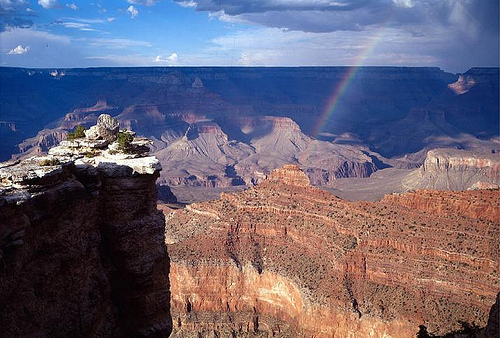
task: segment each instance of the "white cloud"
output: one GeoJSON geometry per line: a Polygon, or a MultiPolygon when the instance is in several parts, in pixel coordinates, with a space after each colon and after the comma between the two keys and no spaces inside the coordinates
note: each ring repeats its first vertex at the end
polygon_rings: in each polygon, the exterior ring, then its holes
{"type": "Polygon", "coordinates": [[[232,23],[247,23],[249,22],[241,18],[241,16],[232,16],[228,15],[223,11],[219,11],[217,12],[209,12],[209,18],[211,19],[215,18],[223,22],[232,23]]]}
{"type": "Polygon", "coordinates": [[[108,20],[106,21],[110,22],[114,22],[116,19],[114,17],[110,17],[106,19],[108,20]]]}
{"type": "Polygon", "coordinates": [[[127,8],[127,12],[131,15],[131,18],[133,18],[137,17],[139,13],[137,9],[133,6],[132,5],[127,8]]]}
{"type": "Polygon", "coordinates": [[[30,50],[30,46],[23,47],[22,45],[18,45],[18,46],[10,50],[7,54],[16,55],[20,55],[25,54],[30,50]]]}
{"type": "Polygon", "coordinates": [[[31,28],[27,29],[19,28],[14,28],[0,33],[0,50],[2,54],[7,54],[12,46],[20,45],[23,46],[30,46],[29,52],[22,57],[16,57],[16,55],[6,55],[1,59],[7,61],[8,66],[18,67],[65,68],[90,66],[90,64],[81,58],[81,50],[72,45],[72,40],[69,36],[53,34],[45,31],[41,31],[31,28]]]}
{"type": "Polygon", "coordinates": [[[107,54],[109,55],[89,56],[85,58],[93,61],[94,65],[96,61],[100,66],[152,66],[156,65],[151,57],[140,54],[129,54],[125,55],[119,54],[107,54]]]}
{"type": "Polygon", "coordinates": [[[133,4],[144,5],[148,6],[152,6],[162,0],[127,0],[128,3],[133,4]]]}
{"type": "Polygon", "coordinates": [[[212,60],[213,65],[273,66],[358,66],[368,65],[372,66],[389,65],[422,66],[445,66],[448,58],[448,52],[449,37],[444,29],[434,31],[431,36],[415,36],[409,33],[393,28],[374,27],[365,31],[333,32],[318,33],[295,31],[284,31],[277,28],[264,28],[246,31],[242,31],[213,39],[213,46],[195,55],[183,55],[183,64],[196,65],[207,64],[207,60],[212,60]]]}
{"type": "Polygon", "coordinates": [[[20,7],[27,5],[27,4],[26,0],[0,0],[0,9],[8,10],[12,10],[17,9],[20,7]]]}
{"type": "Polygon", "coordinates": [[[91,28],[91,26],[89,24],[80,22],[63,22],[62,25],[67,28],[72,28],[77,29],[81,31],[98,31],[95,29],[91,28]]]}
{"type": "Polygon", "coordinates": [[[78,11],[78,6],[76,4],[72,3],[70,4],[66,4],[67,7],[71,9],[76,11],[77,9],[78,11]]]}
{"type": "Polygon", "coordinates": [[[195,8],[197,7],[197,3],[195,1],[191,0],[187,1],[182,1],[178,3],[180,6],[188,8],[195,8]]]}
{"type": "Polygon", "coordinates": [[[405,8],[413,8],[415,6],[413,2],[413,0],[393,0],[393,3],[400,7],[405,8]]]}
{"type": "Polygon", "coordinates": [[[161,56],[156,56],[155,61],[155,62],[160,63],[166,63],[171,65],[179,63],[178,62],[178,54],[174,52],[169,56],[165,58],[161,56]]]}
{"type": "Polygon", "coordinates": [[[58,0],[38,0],[38,4],[44,8],[47,9],[55,8],[59,6],[58,0]]]}
{"type": "Polygon", "coordinates": [[[95,24],[103,23],[107,22],[103,19],[90,19],[86,18],[68,17],[64,17],[66,18],[62,18],[62,20],[69,20],[86,23],[89,24],[95,24]]]}
{"type": "Polygon", "coordinates": [[[87,43],[88,46],[96,48],[119,49],[123,49],[137,47],[152,47],[152,43],[145,41],[128,39],[116,38],[94,38],[90,39],[84,38],[86,39],[77,39],[82,42],[87,43]]]}

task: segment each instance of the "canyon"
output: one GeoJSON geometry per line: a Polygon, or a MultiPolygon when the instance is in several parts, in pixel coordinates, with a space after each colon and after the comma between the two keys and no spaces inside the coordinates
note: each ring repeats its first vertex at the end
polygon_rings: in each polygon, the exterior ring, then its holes
{"type": "MultiPolygon", "coordinates": [[[[438,68],[380,67],[359,67],[331,111],[329,104],[331,97],[349,73],[349,67],[248,68],[175,67],[161,68],[121,68],[63,69],[64,77],[52,77],[53,70],[10,68],[0,68],[1,103],[0,132],[2,139],[0,158],[22,158],[46,153],[48,149],[65,139],[67,133],[80,124],[89,128],[103,112],[116,117],[123,126],[153,140],[152,152],[160,161],[164,169],[158,182],[159,188],[176,187],[181,201],[192,202],[190,187],[211,196],[221,189],[232,190],[257,184],[274,169],[286,164],[297,164],[305,171],[314,185],[332,189],[350,187],[341,180],[352,178],[371,184],[378,179],[365,181],[381,171],[393,169],[415,171],[412,175],[397,182],[391,192],[401,192],[418,188],[467,189],[476,184],[492,187],[499,184],[498,177],[490,176],[484,181],[470,173],[481,169],[473,167],[464,170],[474,178],[457,182],[446,182],[449,172],[445,170],[431,177],[417,173],[425,163],[429,152],[436,149],[461,150],[467,157],[471,153],[498,164],[498,144],[499,89],[497,68],[473,68],[463,74],[449,74],[438,68]]],[[[372,195],[380,199],[385,191],[378,188],[372,195]]],[[[360,194],[352,199],[363,198],[360,194]]]]}
{"type": "Polygon", "coordinates": [[[354,72],[348,67],[250,68],[194,67],[56,69],[0,68],[0,160],[11,160],[0,164],[0,305],[0,324],[3,336],[305,337],[415,337],[421,324],[433,335],[459,338],[463,327],[472,327],[477,338],[495,337],[499,333],[498,312],[500,292],[500,217],[499,68],[473,68],[462,74],[450,74],[438,68],[361,67],[354,72]],[[332,105],[332,95],[346,83],[341,94],[332,105]],[[75,137],[77,125],[86,128],[83,136],[75,137]]]}
{"type": "Polygon", "coordinates": [[[175,337],[207,336],[346,337],[415,337],[419,325],[426,325],[430,333],[442,335],[460,328],[460,322],[472,323],[484,327],[500,289],[499,256],[500,195],[498,190],[479,190],[463,192],[421,190],[410,193],[388,195],[379,202],[346,202],[326,192],[311,186],[308,177],[298,167],[289,165],[272,172],[268,178],[255,187],[238,193],[222,193],[219,200],[192,204],[183,209],[173,210],[161,205],[166,221],[166,241],[171,261],[172,317],[175,337]]]}
{"type": "Polygon", "coordinates": [[[388,195],[379,202],[347,202],[311,185],[309,177],[295,165],[287,165],[273,171],[255,187],[236,193],[222,193],[219,200],[192,204],[182,207],[157,203],[156,181],[161,167],[157,158],[144,154],[121,155],[102,147],[102,140],[83,139],[78,141],[65,141],[45,156],[4,163],[0,169],[0,252],[1,256],[0,277],[0,322],[5,337],[39,335],[62,336],[159,336],[186,337],[415,337],[419,325],[426,325],[430,333],[443,334],[460,329],[461,322],[482,327],[477,337],[490,337],[498,331],[493,304],[500,290],[499,260],[500,190],[445,191],[420,190],[409,193],[388,195]],[[89,145],[97,146],[95,156],[79,155],[78,149],[87,155],[89,145]]]}

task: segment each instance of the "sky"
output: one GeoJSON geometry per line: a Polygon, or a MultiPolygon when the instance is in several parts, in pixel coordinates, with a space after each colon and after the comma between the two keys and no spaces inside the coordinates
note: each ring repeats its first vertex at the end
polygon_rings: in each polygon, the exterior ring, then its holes
{"type": "Polygon", "coordinates": [[[475,66],[499,66],[499,0],[243,0],[87,0],[0,0],[0,66],[48,68],[98,67],[105,66],[436,66],[450,72],[461,73],[475,66]]]}

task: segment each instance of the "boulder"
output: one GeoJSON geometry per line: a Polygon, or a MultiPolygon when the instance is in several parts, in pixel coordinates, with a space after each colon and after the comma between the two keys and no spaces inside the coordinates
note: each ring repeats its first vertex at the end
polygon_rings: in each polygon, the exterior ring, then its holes
{"type": "Polygon", "coordinates": [[[107,114],[101,114],[98,118],[96,127],[100,138],[104,139],[110,142],[112,142],[116,139],[116,135],[119,130],[119,121],[107,114]]]}
{"type": "Polygon", "coordinates": [[[99,135],[98,128],[97,126],[93,126],[86,130],[84,131],[85,135],[86,138],[90,140],[95,140],[99,139],[99,135]]]}

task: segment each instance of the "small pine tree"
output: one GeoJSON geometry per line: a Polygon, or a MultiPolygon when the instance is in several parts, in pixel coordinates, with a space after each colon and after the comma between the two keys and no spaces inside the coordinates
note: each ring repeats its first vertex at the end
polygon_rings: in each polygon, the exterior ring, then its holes
{"type": "Polygon", "coordinates": [[[82,125],[77,125],[74,130],[73,132],[68,133],[67,138],[67,140],[72,140],[85,137],[85,135],[84,130],[85,132],[85,127],[82,125]]]}
{"type": "Polygon", "coordinates": [[[125,131],[127,130],[123,131],[120,131],[117,136],[117,141],[119,146],[118,149],[123,152],[125,153],[129,151],[130,149],[130,145],[133,140],[133,136],[130,134],[125,131]]]}

